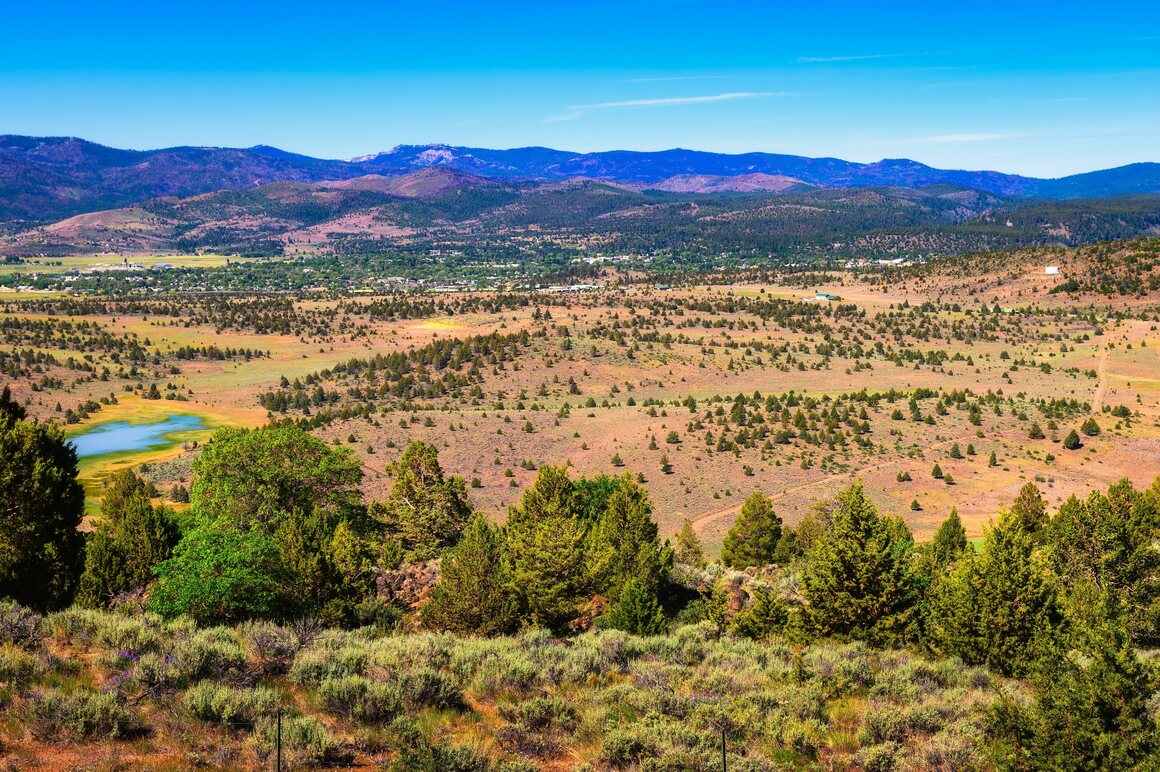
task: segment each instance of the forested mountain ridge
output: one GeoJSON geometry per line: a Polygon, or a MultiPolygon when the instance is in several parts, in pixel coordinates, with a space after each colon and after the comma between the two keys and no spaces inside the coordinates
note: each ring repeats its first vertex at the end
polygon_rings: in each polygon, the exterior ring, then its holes
{"type": "Polygon", "coordinates": [[[81,213],[125,206],[163,196],[185,197],[225,189],[246,189],[284,180],[307,182],[349,179],[369,174],[398,175],[432,167],[445,167],[490,179],[556,181],[580,177],[645,186],[691,175],[718,177],[761,175],[792,178],[808,185],[836,188],[891,186],[915,188],[943,184],[972,188],[1003,196],[1074,198],[1160,192],[1160,164],[1144,163],[1050,180],[986,171],[939,170],[908,159],[890,159],[864,164],[835,159],[764,153],[731,155],[679,149],[654,152],[617,151],[578,153],[542,148],[496,150],[439,145],[407,145],[347,161],[319,159],[262,145],[249,148],[179,147],[145,151],[114,149],[74,137],[35,137],[0,135],[0,220],[50,221],[81,213]]]}
{"type": "Polygon", "coordinates": [[[326,254],[341,256],[390,253],[399,249],[480,250],[517,259],[533,259],[545,249],[604,254],[726,254],[776,260],[807,258],[917,258],[1009,247],[1068,246],[1156,233],[1160,226],[1160,194],[1063,201],[1011,198],[959,186],[827,188],[810,186],[793,178],[756,175],[733,177],[686,176],[656,187],[579,178],[555,182],[495,180],[439,165],[396,176],[369,174],[336,181],[285,180],[247,189],[223,189],[188,197],[162,196],[132,206],[82,214],[43,226],[11,224],[8,236],[0,236],[0,253],[18,258],[108,252],[123,254],[214,252],[239,255],[326,254]]]}

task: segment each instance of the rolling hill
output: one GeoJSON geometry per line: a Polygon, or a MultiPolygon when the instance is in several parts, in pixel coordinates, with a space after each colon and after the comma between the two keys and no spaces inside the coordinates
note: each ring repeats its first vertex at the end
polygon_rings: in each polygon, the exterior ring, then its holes
{"type": "Polygon", "coordinates": [[[681,175],[656,183],[625,183],[579,178],[551,181],[495,180],[440,165],[393,176],[371,174],[335,181],[279,181],[247,189],[223,189],[187,197],[163,196],[139,204],[77,215],[48,224],[22,227],[0,238],[0,254],[29,257],[89,253],[221,252],[242,255],[331,254],[339,256],[378,254],[400,249],[479,250],[519,257],[525,247],[620,253],[738,254],[759,256],[914,257],[1018,246],[1072,246],[1098,240],[1160,233],[1160,195],[1145,195],[1062,201],[1002,197],[972,188],[945,184],[922,187],[816,187],[795,178],[767,175],[681,175]]]}

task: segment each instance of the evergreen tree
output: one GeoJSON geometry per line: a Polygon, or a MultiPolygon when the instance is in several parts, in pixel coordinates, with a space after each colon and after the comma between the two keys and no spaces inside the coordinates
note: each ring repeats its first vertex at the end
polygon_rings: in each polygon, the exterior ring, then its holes
{"type": "Polygon", "coordinates": [[[429,559],[456,543],[472,514],[463,479],[458,477],[445,478],[438,461],[438,450],[433,446],[417,440],[411,444],[391,469],[394,475],[391,492],[386,502],[372,505],[370,516],[382,523],[387,537],[396,540],[411,561],[429,559]]]}
{"type": "Polygon", "coordinates": [[[432,592],[430,600],[421,611],[422,624],[432,629],[447,630],[462,634],[497,635],[512,631],[517,624],[517,604],[511,588],[503,553],[502,533],[490,526],[485,516],[477,514],[472,517],[458,544],[447,553],[442,561],[439,579],[432,592]]]}
{"type": "Polygon", "coordinates": [[[370,550],[368,543],[356,534],[342,514],[316,507],[308,512],[294,511],[283,517],[274,538],[281,564],[291,572],[302,610],[318,616],[333,625],[351,624],[355,618],[355,607],[373,593],[374,587],[370,550]]]}
{"type": "MultiPolygon", "coordinates": [[[[1154,686],[1147,670],[1134,654],[1128,635],[1111,621],[1106,621],[1086,632],[1069,652],[1063,646],[1042,659],[1031,677],[1035,701],[1027,707],[1005,695],[991,709],[988,722],[997,767],[1008,769],[1046,769],[1071,771],[1156,769],[1160,764],[1160,741],[1147,703],[1154,686]]],[[[1109,616],[1118,617],[1121,613],[1113,611],[1109,616]]]]}
{"type": "Polygon", "coordinates": [[[1154,547],[1156,510],[1150,501],[1125,480],[1110,487],[1107,496],[1093,491],[1084,502],[1073,496],[1061,508],[1048,527],[1051,562],[1069,596],[1069,611],[1080,625],[1089,624],[1096,609],[1094,603],[1111,594],[1115,598],[1114,607],[1124,615],[1123,624],[1137,641],[1149,645],[1160,642],[1160,555],[1154,547]]]}
{"type": "Polygon", "coordinates": [[[97,521],[86,550],[85,570],[81,577],[77,600],[83,605],[94,607],[105,606],[120,593],[145,587],[153,580],[156,566],[169,558],[180,537],[173,514],[168,508],[151,506],[146,483],[129,470],[123,470],[111,475],[102,502],[102,517],[97,521]]]}
{"type": "Polygon", "coordinates": [[[583,547],[587,531],[584,521],[577,514],[582,510],[577,500],[574,486],[563,467],[548,465],[541,467],[534,483],[524,494],[519,505],[511,510],[506,528],[507,536],[505,544],[509,562],[512,586],[533,622],[559,630],[578,615],[578,603],[585,592],[585,557],[583,547]]]}
{"type": "Polygon", "coordinates": [[[619,479],[618,487],[609,499],[607,508],[590,530],[586,545],[586,557],[590,587],[612,600],[617,600],[628,580],[635,579],[648,592],[656,594],[666,581],[673,562],[672,552],[660,544],[657,527],[652,518],[652,507],[645,489],[638,484],[630,473],[619,479]]]}
{"type": "Polygon", "coordinates": [[[970,545],[966,538],[966,533],[956,508],[952,508],[950,515],[941,524],[927,550],[934,565],[938,568],[940,573],[951,565],[960,557],[970,550],[970,545]]]}
{"type": "Polygon", "coordinates": [[[1026,673],[1046,644],[1050,642],[1061,622],[1055,587],[1041,565],[1033,559],[1034,542],[1015,515],[1007,512],[997,526],[988,531],[983,549],[979,554],[967,553],[957,562],[950,575],[935,585],[931,598],[928,633],[933,649],[941,654],[958,656],[969,664],[981,664],[1007,675],[1026,673]]]}
{"type": "Polygon", "coordinates": [[[755,490],[743,504],[739,516],[725,537],[722,549],[722,561],[725,566],[740,569],[774,563],[778,544],[782,535],[782,521],[773,508],[772,502],[763,492],[755,490]]]}
{"type": "Polygon", "coordinates": [[[674,556],[677,563],[691,566],[697,568],[705,568],[707,561],[703,547],[690,520],[686,518],[683,522],[682,526],[676,537],[674,556]]]}
{"type": "Polygon", "coordinates": [[[1018,524],[1028,535],[1033,535],[1040,531],[1048,522],[1047,511],[1047,503],[1034,482],[1027,482],[1020,490],[1011,507],[1011,513],[1018,524]]]}
{"type": "Polygon", "coordinates": [[[589,522],[594,522],[604,513],[613,494],[619,488],[620,478],[602,473],[589,477],[582,477],[573,483],[574,498],[579,508],[579,516],[589,522]]]}
{"type": "Polygon", "coordinates": [[[1101,429],[1098,423],[1094,417],[1090,417],[1085,420],[1081,426],[1081,431],[1087,436],[1097,436],[1101,433],[1101,429]]]}
{"type": "Polygon", "coordinates": [[[788,607],[773,591],[763,588],[754,588],[751,603],[735,617],[732,628],[734,634],[757,640],[762,640],[784,631],[789,619],[788,607]]]}
{"type": "Polygon", "coordinates": [[[655,594],[634,577],[626,583],[620,595],[620,599],[604,617],[604,624],[609,627],[626,631],[638,635],[656,635],[664,632],[668,626],[655,594]]]}
{"type": "Polygon", "coordinates": [[[0,425],[7,423],[13,423],[26,417],[26,412],[23,406],[18,403],[13,397],[9,386],[6,384],[0,392],[0,425]]]}
{"type": "Polygon", "coordinates": [[[1082,445],[1079,436],[1073,428],[1063,441],[1063,446],[1065,449],[1072,450],[1079,449],[1082,445]]]}
{"type": "Polygon", "coordinates": [[[913,539],[903,522],[895,518],[881,517],[868,499],[860,481],[839,494],[832,528],[814,543],[808,554],[802,577],[804,595],[808,602],[807,623],[816,633],[881,642],[898,641],[906,636],[917,597],[917,584],[911,570],[913,539]]]}
{"type": "Polygon", "coordinates": [[[78,530],[83,516],[84,492],[77,480],[77,459],[75,449],[56,425],[25,421],[23,408],[14,402],[6,391],[0,398],[0,598],[9,597],[24,605],[40,610],[59,608],[72,601],[84,560],[84,537],[78,530]]]}

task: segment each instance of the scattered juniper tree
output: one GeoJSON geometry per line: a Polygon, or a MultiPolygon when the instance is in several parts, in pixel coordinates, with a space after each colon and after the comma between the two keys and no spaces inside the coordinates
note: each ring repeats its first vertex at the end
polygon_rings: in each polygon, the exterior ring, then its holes
{"type": "Polygon", "coordinates": [[[675,539],[674,556],[676,562],[682,564],[702,569],[707,563],[707,559],[703,547],[691,521],[686,517],[675,539]]]}
{"type": "Polygon", "coordinates": [[[772,502],[762,491],[753,491],[743,504],[739,516],[725,537],[722,549],[722,561],[725,566],[740,569],[774,563],[777,556],[777,548],[782,536],[782,520],[774,511],[772,502]]]}
{"type": "Polygon", "coordinates": [[[950,575],[936,584],[931,597],[927,633],[933,649],[942,655],[956,655],[969,664],[981,664],[1007,675],[1021,675],[1028,671],[1062,625],[1062,615],[1054,582],[1034,555],[1035,543],[1017,516],[1009,512],[1002,516],[999,523],[988,531],[982,551],[978,554],[966,553],[955,565],[950,575]]]}

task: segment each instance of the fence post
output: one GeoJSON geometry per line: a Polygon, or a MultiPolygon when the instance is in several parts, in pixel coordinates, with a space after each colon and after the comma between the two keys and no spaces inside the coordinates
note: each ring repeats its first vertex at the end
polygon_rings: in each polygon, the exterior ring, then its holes
{"type": "Polygon", "coordinates": [[[277,772],[282,772],[282,712],[280,708],[277,713],[276,742],[276,766],[277,772]]]}

